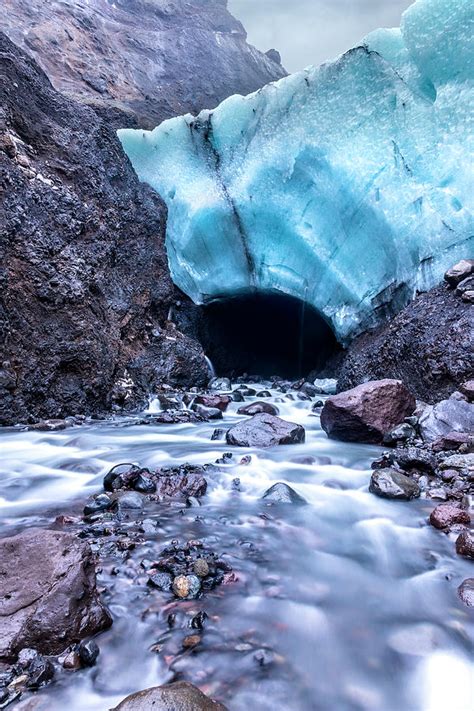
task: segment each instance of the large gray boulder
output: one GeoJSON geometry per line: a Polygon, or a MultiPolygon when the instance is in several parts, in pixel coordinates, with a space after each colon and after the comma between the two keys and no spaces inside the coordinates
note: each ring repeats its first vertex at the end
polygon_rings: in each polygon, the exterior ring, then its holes
{"type": "Polygon", "coordinates": [[[321,425],[329,437],[340,440],[380,444],[383,440],[385,435],[402,422],[405,418],[414,412],[416,405],[415,399],[403,383],[398,380],[385,379],[366,383],[349,390],[328,398],[321,413],[321,425]]]}
{"type": "Polygon", "coordinates": [[[226,437],[227,443],[234,446],[251,447],[269,447],[277,445],[292,444],[302,443],[305,439],[305,431],[302,426],[294,423],[288,422],[270,414],[262,413],[254,416],[237,424],[228,431],[226,437]]]}
{"type": "Polygon", "coordinates": [[[18,535],[0,540],[0,661],[14,660],[21,648],[33,648],[43,654],[59,654],[69,645],[106,629],[112,624],[111,616],[100,601],[96,585],[95,562],[89,543],[79,541],[73,534],[43,529],[30,529],[18,535]]]}
{"type": "Polygon", "coordinates": [[[420,418],[419,425],[420,433],[424,441],[429,442],[433,442],[439,438],[454,432],[466,433],[468,434],[474,432],[474,404],[454,396],[446,400],[443,400],[434,406],[427,407],[420,418]]]}
{"type": "Polygon", "coordinates": [[[129,695],[112,711],[227,711],[223,705],[209,698],[194,686],[186,682],[178,682],[171,684],[152,688],[129,695]]]}

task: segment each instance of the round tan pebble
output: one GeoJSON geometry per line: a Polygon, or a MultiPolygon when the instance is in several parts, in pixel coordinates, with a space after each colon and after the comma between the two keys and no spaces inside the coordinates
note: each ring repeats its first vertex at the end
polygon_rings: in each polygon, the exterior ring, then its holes
{"type": "Polygon", "coordinates": [[[202,578],[206,577],[209,573],[209,566],[206,560],[202,558],[200,558],[195,561],[194,566],[194,572],[197,576],[202,578]]]}
{"type": "Polygon", "coordinates": [[[189,582],[186,576],[181,575],[176,577],[173,582],[173,591],[176,596],[183,599],[187,597],[189,593],[189,582]]]}

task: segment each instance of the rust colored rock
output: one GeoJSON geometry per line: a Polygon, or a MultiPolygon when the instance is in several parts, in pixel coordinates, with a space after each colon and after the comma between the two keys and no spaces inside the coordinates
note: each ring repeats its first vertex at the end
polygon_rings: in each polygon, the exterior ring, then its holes
{"type": "Polygon", "coordinates": [[[0,540],[0,660],[13,660],[22,648],[33,648],[42,654],[59,654],[68,646],[107,628],[112,624],[111,616],[100,601],[96,586],[95,561],[89,544],[79,541],[73,534],[43,529],[31,529],[18,535],[0,540]]]}
{"type": "Polygon", "coordinates": [[[378,381],[372,381],[328,398],[321,413],[321,426],[331,438],[346,441],[361,442],[378,444],[383,441],[384,436],[407,417],[413,413],[416,407],[416,403],[413,396],[402,382],[398,380],[387,379],[378,381]]]}
{"type": "Polygon", "coordinates": [[[222,412],[226,411],[229,405],[232,400],[229,395],[213,394],[215,395],[197,395],[195,399],[193,405],[202,405],[207,408],[214,408],[218,409],[222,412]]]}
{"type": "Polygon", "coordinates": [[[461,508],[457,505],[453,503],[447,503],[440,505],[434,509],[430,516],[430,521],[431,525],[439,529],[445,529],[455,524],[461,524],[470,525],[470,517],[467,511],[461,508]]]}

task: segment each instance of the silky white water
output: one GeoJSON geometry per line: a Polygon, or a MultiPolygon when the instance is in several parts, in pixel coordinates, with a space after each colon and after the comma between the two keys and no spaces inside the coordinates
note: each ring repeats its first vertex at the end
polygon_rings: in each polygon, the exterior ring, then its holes
{"type": "Polygon", "coordinates": [[[271,401],[279,407],[281,417],[305,425],[306,444],[257,451],[235,448],[210,439],[215,427],[226,427],[241,419],[233,402],[222,422],[182,425],[136,425],[131,418],[96,423],[52,433],[6,429],[1,432],[2,458],[0,464],[0,521],[3,536],[33,525],[50,525],[58,513],[80,512],[87,496],[101,490],[102,477],[113,464],[132,461],[151,468],[188,461],[204,465],[232,450],[234,462],[207,476],[209,488],[200,508],[155,503],[146,509],[146,517],[158,521],[156,534],[144,537],[129,559],[102,558],[99,582],[115,620],[112,629],[96,638],[102,652],[95,669],[58,675],[56,683],[40,692],[52,711],[106,711],[131,692],[177,678],[187,679],[227,705],[230,711],[284,709],[290,711],[471,711],[473,698],[472,619],[455,595],[458,584],[472,573],[470,562],[456,557],[452,540],[427,525],[431,502],[394,503],[376,498],[367,491],[371,461],[380,453],[377,447],[344,444],[328,440],[311,408],[313,402],[293,400],[273,390],[271,401]],[[178,603],[146,585],[146,574],[137,580],[136,569],[141,559],[152,558],[173,539],[184,541],[199,537],[231,562],[237,580],[206,594],[202,599],[178,603]],[[305,507],[269,506],[259,498],[275,482],[286,482],[309,502],[305,507]],[[193,632],[182,625],[188,615],[201,609],[209,615],[198,649],[182,654],[180,639],[193,632]],[[177,612],[178,625],[170,631],[166,621],[170,610],[177,612]],[[238,464],[249,453],[250,465],[238,464]],[[239,491],[231,482],[240,478],[239,491]]]}

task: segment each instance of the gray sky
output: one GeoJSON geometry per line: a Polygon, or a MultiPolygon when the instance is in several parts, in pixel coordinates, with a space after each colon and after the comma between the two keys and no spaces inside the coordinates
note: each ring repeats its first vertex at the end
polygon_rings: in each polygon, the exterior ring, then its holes
{"type": "Polygon", "coordinates": [[[287,70],[291,72],[302,69],[310,64],[320,64],[326,60],[334,58],[358,43],[368,32],[379,27],[393,27],[399,25],[401,14],[414,0],[228,0],[229,10],[246,26],[250,43],[264,51],[274,47],[280,51],[283,63],[287,70]]]}

